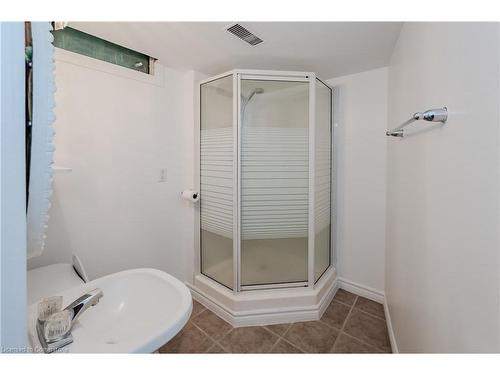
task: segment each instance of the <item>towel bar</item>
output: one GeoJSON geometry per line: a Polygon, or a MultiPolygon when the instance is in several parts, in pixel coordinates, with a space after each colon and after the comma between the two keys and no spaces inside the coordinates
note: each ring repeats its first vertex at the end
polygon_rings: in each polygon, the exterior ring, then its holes
{"type": "Polygon", "coordinates": [[[424,112],[418,112],[414,113],[412,117],[401,125],[391,130],[388,130],[386,133],[387,136],[404,137],[404,130],[403,128],[415,121],[424,120],[430,122],[437,122],[446,123],[448,115],[447,107],[442,107],[444,108],[432,109],[428,110],[424,112]]]}

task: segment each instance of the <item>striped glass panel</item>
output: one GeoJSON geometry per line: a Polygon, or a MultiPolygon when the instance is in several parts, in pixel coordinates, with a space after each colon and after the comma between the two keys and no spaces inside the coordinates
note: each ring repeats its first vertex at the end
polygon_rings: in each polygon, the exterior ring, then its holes
{"type": "Polygon", "coordinates": [[[331,233],[331,229],[330,225],[331,221],[331,89],[318,80],[316,81],[315,130],[315,216],[315,281],[317,281],[330,265],[331,261],[330,257],[331,233]]]}
{"type": "Polygon", "coordinates": [[[308,127],[308,82],[294,82],[251,80],[242,79],[241,84],[241,228],[241,278],[243,286],[292,282],[307,282],[308,224],[308,179],[309,173],[308,152],[309,148],[308,127]]]}
{"type": "Polygon", "coordinates": [[[232,91],[233,79],[231,75],[201,85],[200,122],[200,209],[201,267],[202,273],[229,288],[233,287],[233,152],[233,126],[232,91]]]}

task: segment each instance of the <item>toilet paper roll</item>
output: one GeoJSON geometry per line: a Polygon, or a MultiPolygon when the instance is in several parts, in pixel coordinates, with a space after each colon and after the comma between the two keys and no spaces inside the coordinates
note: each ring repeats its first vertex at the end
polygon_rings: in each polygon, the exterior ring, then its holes
{"type": "Polygon", "coordinates": [[[199,193],[192,190],[184,190],[181,194],[181,198],[192,202],[196,202],[199,200],[200,196],[200,194],[199,193]]]}

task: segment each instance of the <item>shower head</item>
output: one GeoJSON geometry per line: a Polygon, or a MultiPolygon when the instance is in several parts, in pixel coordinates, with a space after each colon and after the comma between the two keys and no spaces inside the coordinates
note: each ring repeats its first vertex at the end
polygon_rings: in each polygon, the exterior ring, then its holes
{"type": "Polygon", "coordinates": [[[247,100],[248,103],[255,94],[260,94],[264,93],[264,89],[262,88],[257,88],[253,90],[249,96],[247,100]]]}
{"type": "Polygon", "coordinates": [[[264,89],[262,88],[255,88],[250,94],[248,97],[249,98],[244,97],[242,93],[241,96],[241,102],[242,104],[241,111],[243,117],[247,105],[255,94],[260,94],[264,93],[264,89]]]}

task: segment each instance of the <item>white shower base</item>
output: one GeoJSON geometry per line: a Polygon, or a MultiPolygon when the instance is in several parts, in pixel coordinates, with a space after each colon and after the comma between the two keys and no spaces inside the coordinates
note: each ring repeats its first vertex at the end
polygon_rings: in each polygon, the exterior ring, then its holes
{"type": "Polygon", "coordinates": [[[202,243],[210,249],[210,256],[202,259],[203,273],[195,276],[192,284],[188,284],[195,299],[202,303],[234,326],[242,326],[284,323],[288,322],[314,320],[319,318],[328,305],[336,290],[336,273],[334,267],[329,268],[314,286],[298,286],[302,282],[307,285],[307,238],[255,240],[244,240],[241,253],[242,259],[241,264],[242,286],[259,284],[258,289],[240,291],[236,293],[231,289],[233,280],[232,240],[206,231],[202,231],[202,243]],[[264,289],[269,282],[274,283],[295,282],[288,287],[283,283],[281,288],[264,289]]]}
{"type": "Polygon", "coordinates": [[[241,291],[236,294],[232,291],[202,274],[196,275],[192,284],[187,284],[191,291],[194,299],[208,307],[219,316],[236,327],[285,323],[303,321],[316,320],[320,318],[332,299],[337,289],[335,268],[330,267],[313,287],[296,287],[277,289],[253,290],[241,291]]]}

